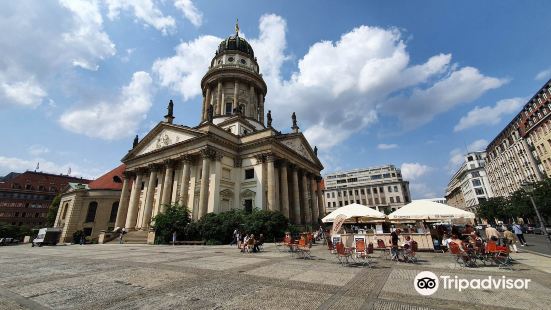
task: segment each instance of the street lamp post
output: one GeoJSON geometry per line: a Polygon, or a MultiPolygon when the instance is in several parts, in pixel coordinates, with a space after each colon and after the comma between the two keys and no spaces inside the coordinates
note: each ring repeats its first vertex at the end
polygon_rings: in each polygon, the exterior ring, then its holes
{"type": "Polygon", "coordinates": [[[531,194],[535,189],[534,183],[530,183],[524,182],[521,186],[523,189],[528,195],[540,223],[540,226],[543,232],[549,241],[550,243],[551,241],[551,237],[547,231],[542,218],[537,207],[531,194]]]}

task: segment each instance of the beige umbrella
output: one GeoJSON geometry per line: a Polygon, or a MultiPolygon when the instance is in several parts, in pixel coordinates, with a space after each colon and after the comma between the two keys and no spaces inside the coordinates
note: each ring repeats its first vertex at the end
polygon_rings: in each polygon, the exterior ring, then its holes
{"type": "Polygon", "coordinates": [[[470,212],[443,204],[427,200],[416,200],[402,207],[389,215],[388,217],[391,221],[410,220],[444,220],[467,219],[474,219],[475,217],[474,213],[470,212]]]}
{"type": "Polygon", "coordinates": [[[356,223],[374,220],[379,220],[383,221],[386,219],[386,215],[369,207],[355,203],[338,208],[329,214],[322,219],[322,222],[326,223],[335,221],[338,215],[342,215],[346,217],[348,222],[356,223]]]}

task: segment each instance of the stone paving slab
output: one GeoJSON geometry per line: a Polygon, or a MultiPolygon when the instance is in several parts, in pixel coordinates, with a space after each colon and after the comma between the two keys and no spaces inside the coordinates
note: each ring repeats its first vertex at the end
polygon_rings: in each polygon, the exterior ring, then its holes
{"type": "Polygon", "coordinates": [[[513,272],[492,267],[471,269],[449,269],[450,256],[433,253],[419,253],[421,264],[394,263],[377,257],[373,269],[353,265],[345,268],[322,246],[316,245],[312,248],[313,260],[304,260],[279,251],[271,244],[266,244],[264,253],[242,254],[233,246],[159,246],[110,244],[106,245],[66,246],[34,248],[25,245],[0,249],[0,309],[40,309],[47,307],[57,309],[326,309],[407,309],[417,310],[441,308],[456,309],[474,309],[499,308],[548,309],[546,301],[551,294],[551,282],[545,268],[549,262],[529,256],[517,256],[519,263],[513,272]],[[413,289],[413,278],[421,270],[431,270],[437,274],[460,275],[468,279],[496,275],[533,279],[529,291],[495,291],[467,290],[463,292],[440,290],[430,297],[422,297],[413,289]]]}

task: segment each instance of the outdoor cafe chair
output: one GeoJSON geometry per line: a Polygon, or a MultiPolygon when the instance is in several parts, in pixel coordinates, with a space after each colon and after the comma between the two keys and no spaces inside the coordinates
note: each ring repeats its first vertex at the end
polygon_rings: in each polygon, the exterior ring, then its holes
{"type": "Polygon", "coordinates": [[[365,240],[361,239],[363,240],[357,240],[356,243],[355,253],[356,257],[362,259],[362,264],[365,266],[371,267],[371,254],[373,254],[373,244],[371,243],[370,242],[366,248],[365,244],[365,240]]]}
{"type": "Polygon", "coordinates": [[[454,243],[455,242],[450,242],[448,245],[450,255],[451,255],[454,261],[454,266],[459,266],[460,268],[465,267],[475,267],[474,262],[471,258],[466,252],[462,251],[458,244],[454,243]]]}
{"type": "Polygon", "coordinates": [[[377,249],[382,251],[381,257],[383,257],[383,255],[386,259],[390,259],[391,253],[391,247],[385,245],[384,241],[381,239],[377,239],[377,249]]]}
{"type": "Polygon", "coordinates": [[[337,256],[338,261],[344,266],[349,264],[349,260],[351,257],[351,252],[346,250],[343,243],[341,242],[340,242],[336,244],[337,256]]]}
{"type": "Polygon", "coordinates": [[[311,254],[311,242],[307,242],[306,239],[302,238],[302,240],[301,238],[297,247],[297,252],[301,254],[303,259],[309,258],[307,259],[312,259],[311,254]]]}
{"type": "Polygon", "coordinates": [[[407,243],[404,247],[404,261],[407,262],[416,263],[417,261],[416,252],[417,254],[418,248],[418,244],[416,241],[412,241],[410,247],[407,243]]]}
{"type": "Polygon", "coordinates": [[[327,244],[328,250],[329,250],[331,254],[337,254],[336,249],[333,243],[330,239],[329,237],[327,240],[327,244]]]}
{"type": "Polygon", "coordinates": [[[487,256],[491,262],[495,263],[500,268],[507,268],[512,269],[512,259],[509,254],[510,254],[510,249],[506,246],[497,246],[496,242],[489,240],[486,247],[487,256]]]}

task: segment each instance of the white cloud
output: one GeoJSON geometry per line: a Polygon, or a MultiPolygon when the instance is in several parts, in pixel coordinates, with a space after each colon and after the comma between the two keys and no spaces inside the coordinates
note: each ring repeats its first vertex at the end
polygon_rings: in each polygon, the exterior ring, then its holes
{"type": "Polygon", "coordinates": [[[377,148],[381,150],[386,150],[391,149],[398,148],[398,145],[396,144],[386,144],[382,143],[377,145],[377,148]]]}
{"type": "Polygon", "coordinates": [[[447,167],[446,167],[450,173],[454,173],[465,161],[464,157],[465,157],[466,153],[476,151],[484,151],[488,145],[488,141],[484,139],[478,139],[466,146],[466,149],[459,148],[455,148],[450,151],[450,158],[447,167]]]}
{"type": "Polygon", "coordinates": [[[454,127],[454,131],[456,132],[477,126],[484,125],[494,125],[499,123],[502,119],[502,117],[516,112],[519,110],[525,100],[522,98],[512,98],[508,99],[504,99],[497,102],[495,106],[487,106],[481,108],[477,106],[460,119],[458,124],[454,127]]]}
{"type": "Polygon", "coordinates": [[[535,77],[534,79],[537,80],[546,80],[550,78],[551,78],[551,68],[550,68],[543,70],[538,73],[535,77]]]}
{"type": "Polygon", "coordinates": [[[415,88],[412,92],[410,96],[399,96],[392,98],[384,105],[383,110],[388,114],[396,115],[408,129],[420,126],[429,122],[437,115],[447,111],[459,104],[473,101],[483,95],[486,91],[500,87],[508,81],[503,79],[499,79],[482,75],[476,68],[470,67],[465,67],[452,71],[448,76],[438,81],[431,86],[425,89],[415,88]]]}
{"type": "Polygon", "coordinates": [[[103,169],[94,168],[89,166],[83,167],[80,165],[73,162],[59,164],[45,159],[41,157],[34,157],[31,159],[25,159],[10,157],[0,156],[0,175],[5,175],[10,172],[18,172],[20,173],[29,170],[34,171],[39,162],[39,167],[38,171],[47,173],[58,174],[67,174],[70,167],[71,171],[71,176],[75,176],[93,179],[104,173],[103,169]]]}
{"type": "Polygon", "coordinates": [[[46,91],[35,81],[34,77],[30,77],[28,80],[13,82],[15,83],[2,82],[4,79],[2,74],[0,74],[0,98],[2,94],[11,101],[22,106],[35,107],[41,104],[44,97],[48,96],[47,95],[46,91]]]}
{"type": "MultiPolygon", "coordinates": [[[[281,77],[281,67],[289,57],[285,54],[287,25],[283,18],[274,14],[261,16],[259,23],[260,34],[258,38],[249,38],[259,62],[261,72],[268,85],[268,93],[266,99],[266,110],[273,110],[274,126],[284,128],[290,127],[290,114],[296,111],[300,127],[313,144],[327,149],[339,144],[355,133],[366,129],[378,120],[378,114],[383,113],[390,117],[397,117],[406,130],[422,125],[459,104],[475,100],[489,90],[501,86],[506,80],[485,76],[474,67],[461,67],[451,63],[451,54],[434,55],[421,64],[412,64],[400,31],[394,28],[385,29],[377,27],[361,26],[343,34],[339,41],[323,41],[314,43],[298,62],[298,66],[287,80],[281,77]]],[[[197,86],[208,67],[218,44],[222,39],[210,36],[202,36],[194,40],[181,43],[176,49],[176,55],[156,61],[153,68],[161,86],[178,91],[186,101],[202,93],[197,86]]]]}
{"type": "Polygon", "coordinates": [[[187,20],[188,19],[193,25],[197,27],[201,26],[202,22],[202,14],[196,7],[192,2],[191,0],[175,0],[174,4],[176,8],[177,8],[182,11],[182,12],[187,20]]]}
{"type": "Polygon", "coordinates": [[[158,7],[154,1],[150,0],[105,0],[108,7],[108,15],[109,19],[113,20],[119,17],[121,11],[125,10],[128,11],[132,11],[137,20],[139,20],[151,26],[165,34],[172,32],[176,26],[176,22],[173,17],[164,15],[163,13],[158,7]]]}
{"type": "Polygon", "coordinates": [[[62,35],[64,44],[78,50],[78,57],[72,59],[72,64],[86,69],[96,71],[98,66],[95,62],[95,58],[103,59],[116,53],[115,45],[110,39],[108,35],[102,30],[103,20],[98,6],[97,1],[69,0],[60,0],[60,4],[67,9],[72,12],[75,26],[73,30],[62,35]]]}
{"type": "Polygon", "coordinates": [[[78,133],[84,134],[91,137],[95,137],[105,139],[116,139],[130,136],[136,133],[139,123],[144,119],[152,104],[151,99],[151,88],[152,80],[148,73],[141,71],[134,73],[130,84],[122,88],[119,98],[114,98],[108,101],[102,101],[95,103],[88,103],[84,106],[62,114],[59,120],[60,124],[66,129],[78,133]]]}
{"type": "Polygon", "coordinates": [[[50,151],[47,147],[39,145],[31,145],[29,148],[29,154],[33,156],[38,156],[49,153],[50,151]]]}
{"type": "Polygon", "coordinates": [[[438,196],[426,183],[420,182],[413,182],[415,183],[410,183],[410,190],[413,198],[416,199],[421,199],[434,198],[438,196]]]}
{"type": "Polygon", "coordinates": [[[17,105],[27,107],[36,107],[46,101],[50,87],[57,87],[64,84],[66,78],[75,78],[71,73],[75,66],[89,70],[97,70],[100,62],[116,53],[115,46],[103,29],[103,20],[99,10],[97,1],[67,0],[60,1],[38,1],[31,4],[27,1],[9,1],[2,3],[2,18],[0,18],[0,32],[2,36],[0,43],[0,49],[2,53],[0,60],[0,105],[17,105]]]}
{"type": "Polygon", "coordinates": [[[184,100],[188,100],[196,96],[201,94],[200,81],[208,69],[209,64],[219,43],[222,39],[212,36],[202,36],[190,42],[184,42],[176,47],[176,55],[172,57],[155,60],[152,70],[158,78],[160,85],[174,90],[178,92],[183,96],[184,100]]]}
{"type": "Polygon", "coordinates": [[[484,151],[486,148],[488,144],[488,141],[484,139],[480,139],[478,140],[477,140],[468,145],[468,150],[469,152],[476,151],[484,151]]]}
{"type": "Polygon", "coordinates": [[[418,163],[403,163],[401,166],[401,170],[403,178],[406,180],[414,180],[418,179],[426,174],[432,170],[432,168],[426,165],[418,163]]]}

